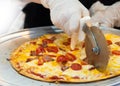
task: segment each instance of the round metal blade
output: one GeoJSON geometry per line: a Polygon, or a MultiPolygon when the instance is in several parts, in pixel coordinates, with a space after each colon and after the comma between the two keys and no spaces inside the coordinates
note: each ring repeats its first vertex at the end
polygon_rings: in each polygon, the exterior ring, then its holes
{"type": "Polygon", "coordinates": [[[109,53],[106,40],[104,36],[104,35],[100,29],[94,26],[89,29],[92,31],[92,32],[94,36],[98,46],[100,50],[99,54],[97,55],[91,50],[93,49],[92,42],[90,40],[88,36],[90,36],[86,34],[85,43],[85,48],[88,61],[88,63],[94,65],[96,69],[97,68],[100,72],[101,70],[101,72],[105,70],[107,66],[109,58],[109,53]]]}

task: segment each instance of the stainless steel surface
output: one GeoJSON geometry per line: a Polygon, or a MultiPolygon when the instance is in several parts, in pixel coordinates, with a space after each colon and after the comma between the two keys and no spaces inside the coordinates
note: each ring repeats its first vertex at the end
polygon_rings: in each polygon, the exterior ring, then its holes
{"type": "MultiPolygon", "coordinates": [[[[120,83],[120,76],[119,76],[105,80],[98,81],[89,83],[82,83],[74,84],[66,83],[62,83],[58,84],[52,83],[43,82],[31,79],[21,75],[16,72],[11,66],[9,62],[10,61],[6,61],[8,60],[6,59],[10,57],[10,53],[16,48],[23,43],[27,41],[42,35],[42,34],[49,33],[58,33],[62,31],[60,30],[59,30],[53,27],[41,27],[39,28],[33,28],[28,30],[24,30],[10,34],[3,36],[0,37],[0,86],[109,86],[114,85],[120,83]]],[[[104,29],[103,27],[103,30],[106,34],[107,32],[109,33],[113,33],[119,35],[120,35],[120,31],[119,30],[111,29],[104,29]]]]}
{"type": "Polygon", "coordinates": [[[109,53],[106,40],[103,33],[100,29],[101,28],[99,28],[95,26],[89,27],[85,24],[83,28],[83,30],[86,34],[85,41],[85,49],[88,61],[88,63],[94,65],[98,70],[102,72],[105,71],[106,68],[109,60],[109,53]]]}
{"type": "Polygon", "coordinates": [[[97,55],[100,53],[100,49],[99,48],[94,34],[89,27],[85,24],[84,23],[83,30],[86,34],[90,41],[92,45],[92,49],[91,49],[93,52],[94,53],[97,55]]]}

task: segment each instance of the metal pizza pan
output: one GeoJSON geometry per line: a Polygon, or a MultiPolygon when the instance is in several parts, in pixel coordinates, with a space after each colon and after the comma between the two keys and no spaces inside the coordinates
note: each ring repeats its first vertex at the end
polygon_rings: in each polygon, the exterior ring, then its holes
{"type": "MultiPolygon", "coordinates": [[[[0,85],[3,86],[58,86],[56,85],[63,86],[110,86],[115,85],[119,83],[120,83],[120,76],[117,76],[112,78],[99,81],[92,82],[88,83],[76,83],[78,84],[72,83],[53,83],[43,82],[31,79],[26,77],[19,74],[12,68],[10,64],[7,60],[9,58],[10,54],[12,51],[23,43],[32,39],[40,36],[47,33],[58,33],[62,32],[61,30],[56,28],[53,26],[48,26],[46,27],[42,27],[34,28],[23,30],[16,32],[1,36],[0,37],[0,85]]],[[[100,29],[105,33],[111,33],[115,34],[120,35],[120,30],[118,30],[111,28],[107,28],[107,29],[103,27],[100,29]]]]}

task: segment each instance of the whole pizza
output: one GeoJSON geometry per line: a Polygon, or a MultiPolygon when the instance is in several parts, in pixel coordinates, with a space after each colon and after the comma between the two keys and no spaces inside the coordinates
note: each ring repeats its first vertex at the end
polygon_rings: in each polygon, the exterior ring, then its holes
{"type": "Polygon", "coordinates": [[[13,51],[9,60],[12,66],[18,73],[28,77],[34,79],[42,81],[51,82],[76,82],[88,82],[106,79],[115,76],[120,75],[120,36],[112,34],[105,34],[105,37],[107,41],[108,45],[110,59],[107,67],[105,71],[103,72],[98,71],[94,66],[87,63],[86,58],[87,58],[85,52],[85,44],[83,40],[82,45],[82,47],[80,47],[79,42],[77,45],[75,49],[73,50],[71,50],[70,45],[71,40],[69,36],[64,33],[61,33],[57,34],[47,34],[43,35],[38,38],[30,40],[31,41],[26,42],[13,51]]]}

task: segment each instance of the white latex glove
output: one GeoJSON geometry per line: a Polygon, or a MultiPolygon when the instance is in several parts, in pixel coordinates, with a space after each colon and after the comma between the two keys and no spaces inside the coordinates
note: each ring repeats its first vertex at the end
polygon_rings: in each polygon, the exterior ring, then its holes
{"type": "MultiPolygon", "coordinates": [[[[83,36],[79,35],[81,32],[80,33],[81,29],[80,31],[81,28],[79,27],[84,26],[79,24],[81,24],[83,24],[84,20],[82,20],[82,23],[79,21],[81,21],[80,19],[84,17],[89,16],[89,11],[77,0],[24,0],[27,2],[31,2],[31,1],[36,3],[40,3],[45,7],[50,9],[50,13],[52,22],[55,26],[61,29],[68,34],[71,38],[71,49],[74,49],[76,44],[78,40],[78,38],[82,39],[84,38],[84,35],[83,38],[81,37],[83,36]],[[80,37],[78,36],[82,36],[80,37]]],[[[85,19],[86,21],[86,18],[85,19]]]]}
{"type": "Polygon", "coordinates": [[[120,1],[110,6],[106,6],[99,2],[96,2],[95,5],[94,3],[90,9],[90,15],[92,16],[91,21],[93,23],[94,23],[98,22],[100,26],[112,27],[117,26],[115,27],[120,27],[120,1]]]}
{"type": "Polygon", "coordinates": [[[41,4],[47,8],[51,9],[50,10],[51,19],[54,25],[59,28],[66,32],[71,38],[71,49],[74,49],[76,44],[78,40],[79,33],[80,27],[81,26],[80,23],[80,19],[86,16],[89,16],[89,13],[87,9],[77,0],[41,0],[41,4]]]}

